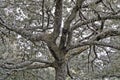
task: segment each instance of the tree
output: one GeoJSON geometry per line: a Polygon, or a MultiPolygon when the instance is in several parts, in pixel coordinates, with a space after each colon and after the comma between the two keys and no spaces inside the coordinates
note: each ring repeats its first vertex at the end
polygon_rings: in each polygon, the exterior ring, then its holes
{"type": "MultiPolygon", "coordinates": [[[[12,35],[13,40],[17,39],[18,40],[17,36],[20,35],[25,39],[31,43],[33,45],[38,47],[40,49],[39,44],[44,44],[45,49],[47,49],[49,55],[49,53],[53,56],[49,56],[55,59],[51,60],[51,61],[47,60],[43,60],[40,58],[32,57],[26,60],[19,62],[20,63],[14,62],[10,64],[6,62],[0,64],[0,67],[14,72],[20,69],[24,70],[27,69],[31,69],[46,68],[51,67],[55,69],[55,80],[65,80],[67,77],[67,75],[73,78],[70,73],[69,68],[69,61],[75,57],[83,53],[84,52],[87,56],[87,52],[89,53],[88,56],[88,62],[93,62],[97,59],[99,58],[97,53],[101,53],[99,49],[102,47],[102,52],[108,47],[115,49],[120,50],[120,46],[118,44],[114,44],[110,42],[110,38],[115,36],[119,36],[120,34],[120,30],[118,29],[117,28],[119,24],[120,14],[119,15],[120,10],[120,6],[116,4],[120,1],[119,0],[113,1],[115,0],[99,0],[93,1],[91,0],[90,2],[86,0],[67,0],[69,1],[61,0],[53,0],[55,1],[47,0],[41,0],[43,1],[38,0],[34,1],[35,0],[18,0],[4,1],[4,0],[0,3],[4,3],[1,7],[0,27],[2,36],[4,34],[12,35]],[[94,58],[90,58],[90,54],[94,56],[94,58]],[[36,64],[36,62],[42,63],[40,64],[36,64]],[[4,12],[8,12],[6,13],[4,15],[4,12]]],[[[7,36],[9,38],[12,36],[7,36]]]]}

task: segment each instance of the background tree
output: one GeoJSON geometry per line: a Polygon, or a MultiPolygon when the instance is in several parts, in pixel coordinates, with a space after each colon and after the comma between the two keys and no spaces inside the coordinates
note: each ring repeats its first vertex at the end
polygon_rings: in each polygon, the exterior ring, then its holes
{"type": "Polygon", "coordinates": [[[6,79],[10,80],[19,79],[24,80],[22,79],[29,80],[27,79],[36,80],[44,80],[49,79],[54,80],[79,79],[102,79],[110,77],[119,77],[119,65],[114,65],[119,59],[119,52],[120,48],[119,44],[120,26],[119,28],[120,13],[120,9],[119,0],[0,0],[0,12],[1,10],[0,17],[0,34],[1,39],[0,43],[1,47],[0,67],[1,73],[0,73],[2,80],[6,79]],[[41,69],[46,68],[48,69],[41,69]]]}

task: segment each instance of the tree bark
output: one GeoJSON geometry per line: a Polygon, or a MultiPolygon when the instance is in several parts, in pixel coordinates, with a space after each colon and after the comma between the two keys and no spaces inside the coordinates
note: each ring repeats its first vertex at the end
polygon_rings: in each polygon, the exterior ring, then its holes
{"type": "Polygon", "coordinates": [[[67,76],[67,67],[65,62],[63,63],[57,63],[57,67],[55,69],[56,73],[55,78],[55,80],[65,80],[67,76]]]}

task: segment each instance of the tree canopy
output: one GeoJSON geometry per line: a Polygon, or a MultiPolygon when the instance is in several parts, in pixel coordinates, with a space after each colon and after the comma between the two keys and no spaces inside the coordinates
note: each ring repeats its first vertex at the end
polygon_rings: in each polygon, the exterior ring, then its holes
{"type": "Polygon", "coordinates": [[[120,0],[0,0],[0,58],[0,80],[73,80],[71,79],[78,80],[98,80],[102,79],[109,78],[113,79],[120,78],[120,51],[119,53],[120,47],[120,41],[119,43],[120,37],[120,0]]]}

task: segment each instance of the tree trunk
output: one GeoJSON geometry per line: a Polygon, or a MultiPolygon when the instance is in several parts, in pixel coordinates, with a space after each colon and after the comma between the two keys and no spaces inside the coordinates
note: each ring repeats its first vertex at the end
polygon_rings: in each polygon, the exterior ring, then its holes
{"type": "Polygon", "coordinates": [[[56,68],[55,67],[56,72],[55,76],[55,80],[65,80],[67,75],[67,69],[65,61],[64,63],[56,63],[58,64],[56,68]]]}

